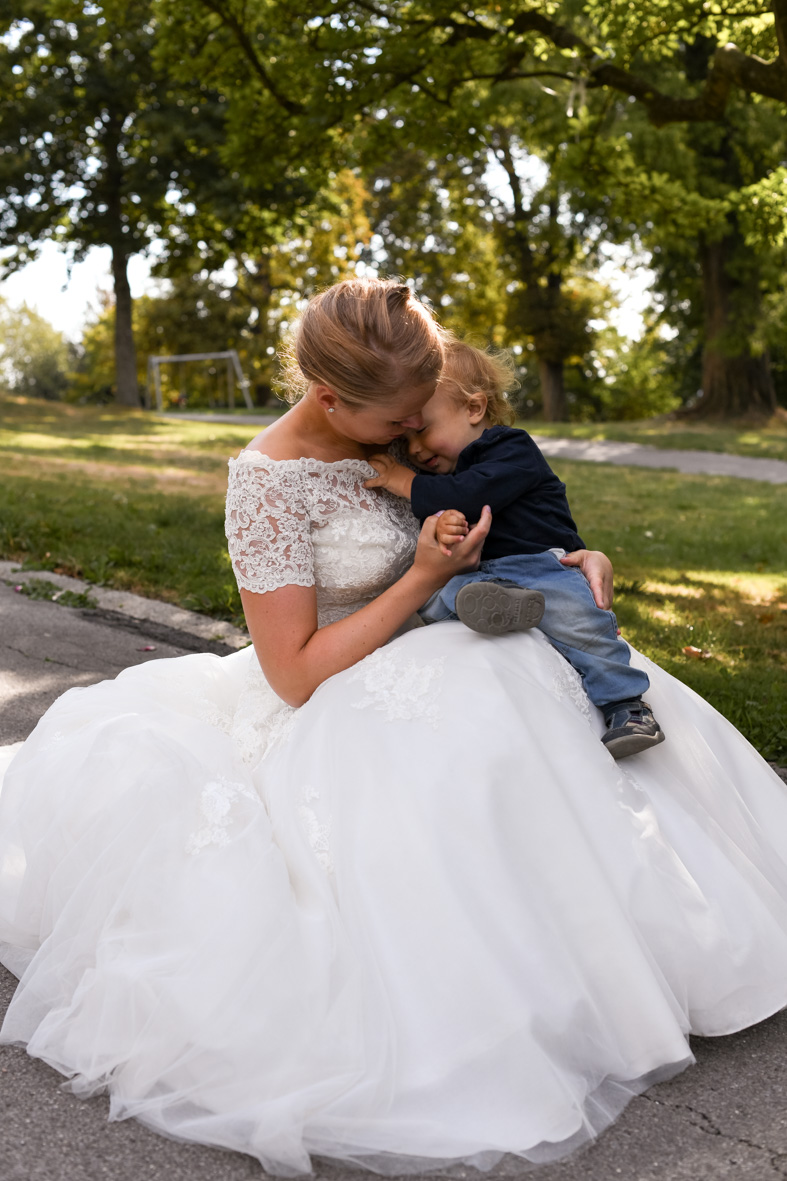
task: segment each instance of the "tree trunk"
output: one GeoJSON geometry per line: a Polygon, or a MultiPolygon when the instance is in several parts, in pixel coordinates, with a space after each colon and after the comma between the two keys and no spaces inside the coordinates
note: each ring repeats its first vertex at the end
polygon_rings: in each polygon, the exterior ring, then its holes
{"type": "Polygon", "coordinates": [[[544,419],[548,422],[561,422],[566,420],[566,401],[564,385],[564,365],[562,361],[547,360],[539,359],[539,374],[542,397],[544,419]]]}
{"type": "Polygon", "coordinates": [[[119,404],[137,407],[141,405],[137,379],[136,364],[136,353],[132,328],[132,301],[127,273],[127,263],[128,257],[122,247],[116,244],[112,248],[112,266],[115,300],[115,338],[116,399],[119,404]]]}
{"type": "Polygon", "coordinates": [[[738,243],[733,235],[719,241],[702,245],[700,254],[704,295],[704,344],[702,370],[702,393],[698,403],[687,412],[692,417],[707,419],[744,419],[764,422],[776,412],[776,396],[767,352],[758,356],[752,354],[748,338],[755,325],[760,303],[757,274],[746,274],[747,268],[728,265],[739,261],[733,257],[738,243]],[[737,270],[741,278],[733,277],[737,270]]]}

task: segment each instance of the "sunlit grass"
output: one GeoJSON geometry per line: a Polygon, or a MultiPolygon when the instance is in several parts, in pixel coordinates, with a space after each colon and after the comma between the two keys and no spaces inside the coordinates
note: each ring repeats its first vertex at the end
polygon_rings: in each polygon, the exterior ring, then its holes
{"type": "Polygon", "coordinates": [[[228,455],[235,454],[251,439],[255,428],[242,424],[197,422],[159,417],[146,411],[115,407],[75,406],[63,403],[50,403],[32,399],[0,397],[0,455],[44,457],[54,454],[61,460],[108,462],[115,464],[166,465],[204,471],[217,470],[225,466],[228,455]]]}
{"type": "MultiPolygon", "coordinates": [[[[87,459],[113,458],[116,463],[177,463],[206,470],[246,444],[255,428],[239,423],[197,422],[114,406],[81,406],[0,395],[0,450],[37,455],[50,449],[55,437],[62,458],[87,459]]],[[[519,423],[532,433],[560,437],[637,442],[661,448],[712,450],[757,457],[787,460],[787,425],[777,422],[764,429],[706,426],[657,418],[640,422],[575,424],[529,421],[519,423]]],[[[283,407],[277,402],[260,413],[279,413],[283,407]]]]}
{"type": "Polygon", "coordinates": [[[625,637],[648,656],[705,697],[736,724],[767,757],[787,761],[787,531],[779,526],[787,512],[787,486],[622,467],[560,461],[551,464],[566,482],[579,529],[588,546],[605,550],[616,565],[616,613],[625,637]]]}
{"type": "MultiPolygon", "coordinates": [[[[616,613],[625,636],[646,654],[703,695],[735,723],[767,757],[787,762],[787,529],[787,486],[559,460],[552,464],[566,482],[578,527],[588,546],[608,551],[616,566],[616,613]]],[[[0,402],[0,557],[15,559],[29,568],[54,570],[166,600],[238,623],[242,614],[222,532],[226,459],[250,440],[254,426],[164,421],[133,411],[14,402],[0,402]]]]}
{"type": "Polygon", "coordinates": [[[50,474],[45,468],[35,475],[0,476],[0,557],[18,560],[27,569],[51,570],[104,585],[161,599],[241,624],[242,612],[229,561],[223,529],[223,492],[153,490],[140,478],[130,478],[120,469],[112,482],[59,471],[50,474]]]}

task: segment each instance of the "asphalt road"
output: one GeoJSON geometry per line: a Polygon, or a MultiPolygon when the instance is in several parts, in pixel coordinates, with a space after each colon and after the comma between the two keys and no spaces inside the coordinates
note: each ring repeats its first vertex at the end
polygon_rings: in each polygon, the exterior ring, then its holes
{"type": "Polygon", "coordinates": [[[640,444],[599,440],[564,439],[533,435],[544,456],[625,466],[633,466],[657,469],[670,469],[690,474],[701,474],[750,479],[776,484],[787,484],[787,462],[780,460],[706,451],[658,448],[640,444]]]}
{"type": "MultiPolygon", "coordinates": [[[[31,600],[0,579],[0,745],[7,745],[25,739],[49,705],[69,687],[88,685],[116,675],[124,668],[148,660],[180,655],[193,651],[210,651],[225,655],[235,649],[224,643],[203,639],[153,620],[142,620],[110,610],[73,609],[45,600],[31,600]]],[[[45,573],[42,578],[83,585],[45,573]]],[[[18,575],[21,580],[30,579],[30,574],[18,575]]]]}
{"type": "MultiPolygon", "coordinates": [[[[787,1016],[787,1011],[735,1036],[693,1042],[698,1065],[634,1100],[616,1124],[592,1147],[561,1163],[537,1168],[535,1181],[743,1181],[787,1180],[787,1016]]],[[[133,1121],[109,1124],[104,1097],[81,1101],[61,1089],[61,1076],[17,1047],[0,1047],[0,1181],[243,1181],[263,1175],[257,1162],[243,1155],[165,1140],[133,1121]]],[[[49,703],[70,685],[85,685],[115,674],[126,665],[196,650],[230,651],[231,647],[148,620],[134,620],[118,612],[74,610],[54,603],[30,600],[0,581],[0,746],[25,738],[49,703]]],[[[532,1166],[508,1157],[487,1176],[497,1179],[533,1176],[532,1166]]],[[[327,1181],[363,1176],[355,1171],[316,1160],[314,1173],[327,1181]]],[[[14,977],[0,968],[0,1012],[4,1012],[15,987],[14,977]]],[[[479,1177],[472,1169],[456,1168],[435,1176],[479,1177]]]]}

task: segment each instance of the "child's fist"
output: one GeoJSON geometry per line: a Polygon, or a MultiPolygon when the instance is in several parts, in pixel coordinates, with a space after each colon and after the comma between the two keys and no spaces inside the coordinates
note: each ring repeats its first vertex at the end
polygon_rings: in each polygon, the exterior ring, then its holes
{"type": "Polygon", "coordinates": [[[377,471],[378,475],[363,482],[366,489],[376,488],[384,488],[398,496],[409,499],[414,476],[414,472],[399,463],[391,456],[384,453],[371,455],[367,462],[377,471]]]}
{"type": "Polygon", "coordinates": [[[365,481],[365,487],[385,487],[385,482],[394,467],[399,466],[395,460],[389,455],[384,453],[380,453],[369,456],[368,463],[375,468],[378,474],[375,478],[365,481]]]}
{"type": "Polygon", "coordinates": [[[450,556],[452,551],[451,547],[461,541],[469,533],[469,527],[466,517],[458,510],[450,509],[439,513],[435,528],[436,538],[445,556],[450,556]]]}

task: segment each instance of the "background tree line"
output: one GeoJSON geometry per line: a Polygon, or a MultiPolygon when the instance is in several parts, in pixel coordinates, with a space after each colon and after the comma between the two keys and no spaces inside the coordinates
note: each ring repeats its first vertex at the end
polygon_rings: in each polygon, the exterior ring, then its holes
{"type": "MultiPolygon", "coordinates": [[[[0,54],[9,83],[0,99],[0,241],[9,267],[21,266],[50,237],[78,258],[96,243],[112,248],[113,299],[84,338],[80,356],[59,361],[76,396],[109,396],[136,406],[147,354],[238,347],[260,402],[271,388],[275,345],[299,304],[315,288],[364,267],[409,276],[450,328],[513,350],[522,365],[522,406],[546,417],[641,417],[677,407],[704,417],[769,418],[787,399],[787,303],[782,282],[787,234],[787,3],[714,5],[704,0],[568,0],[533,5],[341,0],[309,5],[259,0],[27,0],[13,6],[0,0],[0,54]],[[595,277],[605,250],[615,245],[645,254],[655,271],[654,312],[641,342],[627,342],[609,327],[610,292],[595,277]],[[127,280],[128,258],[155,245],[162,294],[132,303],[127,280]]],[[[210,374],[189,382],[193,395],[211,398],[210,374]]],[[[6,369],[21,380],[6,344],[6,369]]],[[[180,374],[170,374],[170,389],[180,393],[180,374]]]]}

